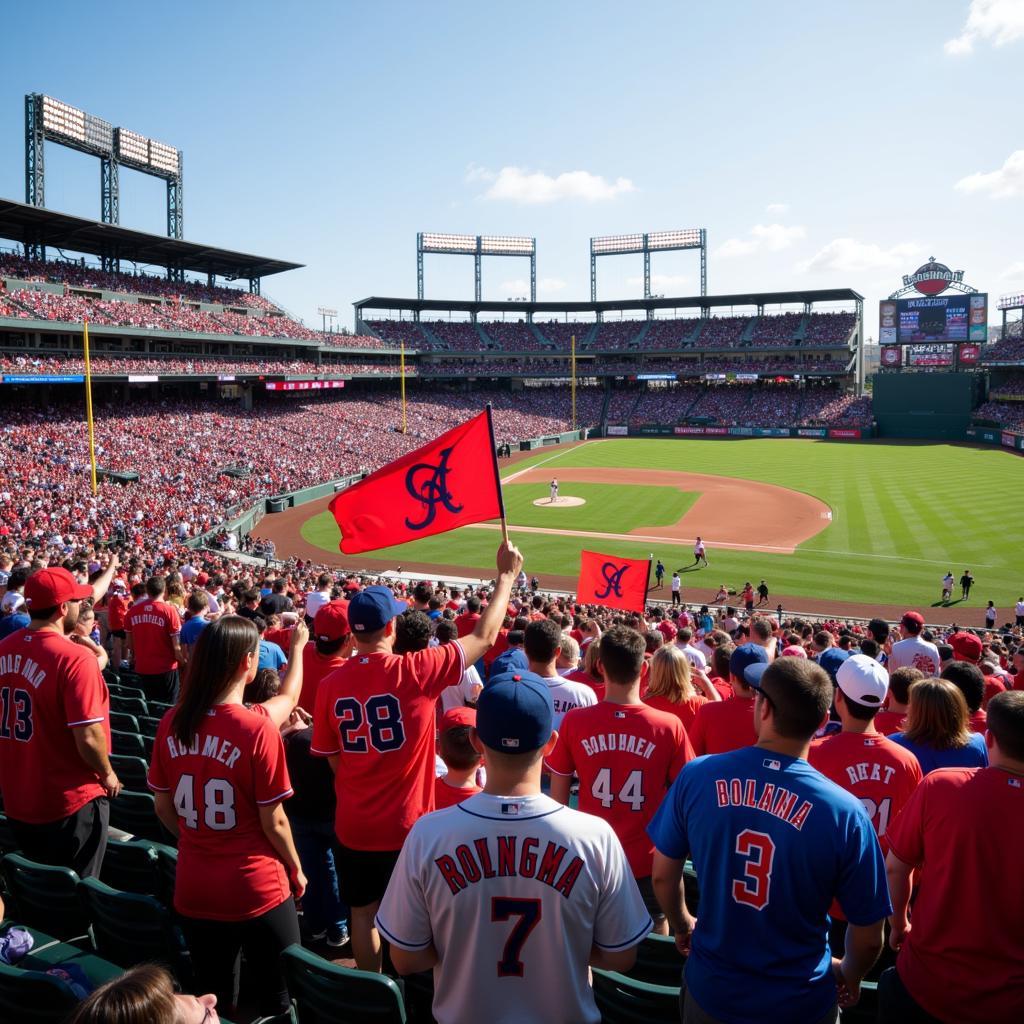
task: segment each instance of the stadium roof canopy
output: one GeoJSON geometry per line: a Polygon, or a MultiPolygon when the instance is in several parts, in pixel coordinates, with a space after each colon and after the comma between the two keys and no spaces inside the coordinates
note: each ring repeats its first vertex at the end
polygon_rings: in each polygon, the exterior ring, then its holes
{"type": "Polygon", "coordinates": [[[256,278],[300,268],[301,264],[252,255],[129,229],[0,198],[0,237],[21,243],[38,244],[103,257],[120,259],[136,263],[162,266],[227,278],[256,278]]]}
{"type": "Polygon", "coordinates": [[[436,311],[485,312],[574,313],[637,310],[646,310],[786,304],[807,304],[831,302],[862,302],[864,297],[851,289],[814,289],[778,292],[740,293],[727,295],[585,301],[569,301],[547,302],[448,300],[382,297],[370,297],[354,303],[355,310],[405,310],[417,312],[436,311]]]}

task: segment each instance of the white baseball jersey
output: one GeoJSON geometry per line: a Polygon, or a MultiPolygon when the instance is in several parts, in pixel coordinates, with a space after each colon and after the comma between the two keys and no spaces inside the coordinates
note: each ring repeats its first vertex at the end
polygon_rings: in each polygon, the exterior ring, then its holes
{"type": "Polygon", "coordinates": [[[699,557],[704,555],[705,551],[705,546],[702,541],[694,543],[694,549],[693,549],[695,557],[699,557]]]}
{"type": "Polygon", "coordinates": [[[890,672],[902,667],[911,667],[922,671],[926,677],[939,676],[941,661],[937,646],[916,636],[912,636],[895,643],[892,648],[887,665],[890,672]]]}
{"type": "Polygon", "coordinates": [[[588,707],[598,703],[596,693],[591,687],[584,683],[556,676],[549,678],[541,677],[549,688],[554,706],[553,727],[556,731],[560,726],[565,714],[569,711],[579,707],[588,707]]]}
{"type": "Polygon", "coordinates": [[[470,664],[464,673],[461,682],[454,686],[447,687],[441,694],[442,713],[457,708],[466,706],[471,701],[475,700],[482,688],[482,681],[475,667],[470,664]]]}
{"type": "Polygon", "coordinates": [[[618,839],[606,821],[562,806],[547,796],[503,797],[480,793],[451,808],[426,815],[415,824],[406,839],[375,921],[387,941],[412,952],[434,945],[440,960],[434,972],[433,1014],[439,1024],[460,1024],[483,1013],[490,1024],[583,1022],[595,1024],[601,1020],[588,979],[588,962],[592,946],[616,952],[636,946],[653,926],[618,839]]]}

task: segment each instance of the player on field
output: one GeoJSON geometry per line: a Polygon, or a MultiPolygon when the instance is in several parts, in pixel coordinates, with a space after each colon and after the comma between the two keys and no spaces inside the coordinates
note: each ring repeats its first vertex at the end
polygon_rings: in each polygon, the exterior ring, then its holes
{"type": "Polygon", "coordinates": [[[706,555],[706,548],[702,539],[699,535],[695,541],[693,550],[694,558],[694,566],[703,562],[704,566],[709,565],[706,555]]]}
{"type": "Polygon", "coordinates": [[[434,968],[433,1017],[441,1024],[460,1024],[484,1014],[490,1024],[517,1024],[524,1021],[595,1024],[601,1020],[588,979],[588,965],[623,972],[635,963],[636,948],[652,926],[618,840],[607,822],[561,805],[540,793],[542,759],[554,748],[553,707],[549,689],[529,675],[508,674],[492,681],[479,698],[474,743],[482,753],[488,775],[484,791],[461,803],[422,818],[409,833],[377,917],[378,928],[391,944],[391,959],[401,975],[434,968]]]}
{"type": "Polygon", "coordinates": [[[551,796],[567,805],[574,770],[580,781],[579,809],[605,819],[611,825],[625,850],[629,864],[659,933],[668,934],[668,926],[654,896],[650,878],[654,847],[645,829],[679,770],[695,755],[679,718],[642,703],[639,695],[645,645],[642,635],[626,626],[614,626],[602,635],[599,661],[606,683],[605,698],[597,705],[568,712],[564,718],[557,745],[545,761],[552,774],[551,796]]]}
{"type": "Polygon", "coordinates": [[[700,758],[683,768],[649,828],[656,845],[653,879],[656,892],[674,930],[679,951],[689,954],[681,996],[683,1024],[718,1022],[772,1024],[835,1022],[839,1007],[856,1003],[862,980],[881,952],[883,921],[891,911],[880,847],[862,804],[806,763],[813,735],[827,719],[834,689],[826,672],[809,660],[785,657],[773,663],[752,664],[744,671],[745,682],[756,689],[755,714],[758,744],[718,756],[700,758]],[[836,898],[849,921],[844,959],[832,959],[826,940],[829,907],[836,898]],[[682,882],[686,856],[691,856],[701,889],[699,920],[694,920],[684,904],[682,882]]]}
{"type": "Polygon", "coordinates": [[[921,1022],[1016,1024],[1024,1019],[1024,929],[1020,923],[1024,903],[1024,872],[1006,861],[1024,849],[1024,692],[998,694],[989,704],[987,735],[990,767],[940,769],[929,774],[910,799],[904,811],[889,830],[888,877],[894,908],[890,945],[899,951],[896,967],[885,972],[879,982],[880,1023],[885,1024],[915,1024],[921,1022]],[[911,876],[920,866],[919,887],[910,918],[911,876]]]}
{"type": "Polygon", "coordinates": [[[290,1004],[279,960],[282,950],[301,940],[294,898],[302,896],[307,885],[282,803],[293,794],[280,729],[267,714],[243,706],[244,689],[257,674],[259,636],[253,623],[239,616],[227,615],[208,625],[198,637],[179,704],[164,716],[158,729],[148,781],[155,794],[157,816],[179,841],[174,901],[190,952],[198,992],[214,992],[225,1010],[238,1004],[238,956],[244,947],[261,1014],[281,1014],[290,1004]]]}
{"type": "Polygon", "coordinates": [[[335,772],[337,804],[336,830],[339,846],[335,853],[342,900],[350,905],[353,955],[361,969],[381,970],[381,945],[373,919],[409,829],[423,814],[435,808],[435,706],[442,691],[461,682],[466,666],[479,660],[494,643],[508,606],[512,586],[523,561],[518,549],[503,542],[497,553],[498,580],[490,601],[471,634],[446,645],[396,655],[392,651],[396,618],[408,609],[385,587],[373,586],[354,595],[347,610],[356,650],[345,664],[320,682],[314,716],[313,754],[328,757],[335,772]]]}
{"type": "Polygon", "coordinates": [[[549,503],[557,503],[559,495],[559,486],[557,478],[553,478],[550,483],[549,488],[549,503]]]}
{"type": "Polygon", "coordinates": [[[99,876],[106,845],[110,798],[116,797],[122,787],[110,764],[109,695],[93,652],[72,642],[68,635],[77,622],[81,602],[93,594],[91,586],[79,584],[67,569],[39,569],[27,578],[24,591],[31,618],[29,626],[7,636],[0,644],[0,783],[5,811],[20,851],[33,861],[70,867],[81,876],[99,876]]]}

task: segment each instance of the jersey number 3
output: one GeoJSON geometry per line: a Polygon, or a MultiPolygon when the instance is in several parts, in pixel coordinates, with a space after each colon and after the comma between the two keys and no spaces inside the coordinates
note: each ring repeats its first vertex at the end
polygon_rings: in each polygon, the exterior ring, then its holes
{"type": "Polygon", "coordinates": [[[497,961],[497,976],[502,977],[523,977],[525,968],[520,956],[527,939],[541,919],[542,913],[541,899],[532,898],[518,898],[492,897],[491,904],[491,922],[505,922],[514,917],[518,918],[505,944],[501,960],[497,961]]]}
{"type": "Polygon", "coordinates": [[[743,878],[732,880],[732,898],[738,903],[762,910],[769,903],[772,868],[776,847],[770,835],[748,829],[741,832],[736,839],[735,852],[746,859],[743,878]]]}
{"type": "Polygon", "coordinates": [[[342,748],[349,753],[368,753],[367,736],[359,734],[365,722],[369,736],[369,742],[377,752],[383,753],[396,750],[402,747],[405,741],[405,735],[399,700],[392,694],[383,694],[369,697],[364,704],[352,697],[337,699],[334,710],[337,718],[342,748]]]}

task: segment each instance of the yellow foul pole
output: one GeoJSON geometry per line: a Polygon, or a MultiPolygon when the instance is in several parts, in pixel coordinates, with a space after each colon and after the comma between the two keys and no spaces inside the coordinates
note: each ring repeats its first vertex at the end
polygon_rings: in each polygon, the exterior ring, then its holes
{"type": "Polygon", "coordinates": [[[574,334],[571,337],[571,430],[575,430],[577,425],[576,404],[576,339],[574,334]]]}
{"type": "Polygon", "coordinates": [[[402,432],[404,435],[407,431],[406,387],[406,376],[405,349],[404,340],[401,344],[400,369],[401,402],[402,406],[402,432]]]}
{"type": "Polygon", "coordinates": [[[97,469],[95,453],[94,425],[91,386],[91,372],[88,321],[87,318],[83,324],[83,339],[85,378],[85,392],[91,477],[91,492],[94,497],[97,493],[97,469]]]}

